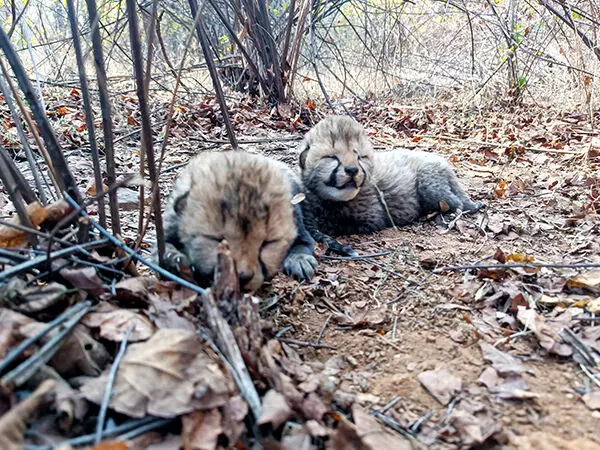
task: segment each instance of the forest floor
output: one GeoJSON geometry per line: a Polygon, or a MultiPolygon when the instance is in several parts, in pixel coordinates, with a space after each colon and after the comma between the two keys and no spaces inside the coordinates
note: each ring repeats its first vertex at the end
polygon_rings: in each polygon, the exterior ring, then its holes
{"type": "MultiPolygon", "coordinates": [[[[279,337],[300,341],[292,346],[307,367],[326,367],[334,363],[340,381],[334,403],[356,402],[370,411],[377,410],[430,449],[499,448],[537,449],[600,448],[596,431],[600,413],[600,374],[593,369],[600,351],[600,329],[595,314],[600,311],[600,139],[588,116],[535,107],[464,110],[447,105],[413,106],[390,103],[347,106],[368,131],[377,148],[406,147],[439,153],[450,158],[468,195],[487,204],[485,211],[456,218],[443,228],[432,217],[397,230],[390,229],[370,235],[342,237],[365,257],[349,260],[333,259],[323,253],[315,278],[300,285],[281,274],[257,293],[279,337]],[[504,264],[556,264],[562,267],[504,267],[504,264]],[[577,263],[594,263],[596,267],[576,267],[577,263]],[[473,269],[444,267],[468,265],[473,269]]],[[[239,141],[263,140],[241,146],[296,165],[295,141],[320,115],[306,107],[298,120],[288,111],[257,110],[242,100],[231,109],[239,141]]],[[[213,104],[195,103],[177,107],[175,128],[167,150],[161,181],[164,193],[182,165],[197,151],[229,148],[213,104]]],[[[78,182],[86,189],[92,180],[84,136],[77,129],[78,101],[57,101],[55,125],[78,182]]],[[[119,173],[137,172],[139,137],[132,133],[139,127],[135,103],[123,98],[117,113],[118,144],[117,157],[119,173]]],[[[122,189],[124,237],[137,237],[137,186],[122,189]]],[[[153,117],[158,126],[164,118],[165,105],[156,105],[153,117]]],[[[153,240],[151,229],[145,239],[147,251],[153,240]]]]}

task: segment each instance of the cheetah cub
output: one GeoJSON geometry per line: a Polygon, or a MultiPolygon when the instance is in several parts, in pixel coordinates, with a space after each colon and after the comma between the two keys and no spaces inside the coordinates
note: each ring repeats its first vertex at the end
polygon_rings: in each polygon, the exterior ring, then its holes
{"type": "Polygon", "coordinates": [[[254,291],[283,267],[286,274],[298,279],[309,279],[313,274],[318,263],[313,255],[315,242],[304,226],[300,204],[292,205],[292,199],[300,190],[300,182],[285,164],[262,156],[241,152],[230,151],[202,153],[193,158],[178,178],[167,201],[164,218],[165,228],[166,250],[163,267],[177,275],[183,267],[189,267],[198,285],[207,286],[212,282],[217,262],[217,246],[224,238],[229,243],[241,286],[245,291],[254,291]]]}
{"type": "Polygon", "coordinates": [[[327,240],[327,235],[333,236],[369,233],[390,227],[408,224],[429,213],[453,211],[473,212],[483,207],[484,203],[472,201],[461,188],[450,164],[442,157],[431,153],[402,149],[384,152],[375,152],[362,126],[350,117],[342,116],[329,116],[312,128],[305,136],[300,146],[300,161],[301,177],[307,192],[303,207],[304,219],[307,227],[315,239],[327,242],[332,250],[344,254],[352,253],[348,247],[343,248],[334,240],[327,240]]]}

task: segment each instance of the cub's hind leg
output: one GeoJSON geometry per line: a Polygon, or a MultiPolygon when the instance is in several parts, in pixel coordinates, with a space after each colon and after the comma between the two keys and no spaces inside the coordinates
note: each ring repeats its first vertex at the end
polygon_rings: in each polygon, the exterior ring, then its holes
{"type": "Polygon", "coordinates": [[[453,172],[452,176],[449,181],[450,187],[453,193],[461,200],[462,206],[461,211],[475,212],[485,207],[485,203],[478,201],[472,201],[464,191],[458,182],[457,178],[453,172]]]}
{"type": "Polygon", "coordinates": [[[444,212],[446,204],[449,211],[455,211],[458,209],[462,209],[463,203],[460,197],[456,195],[451,186],[450,180],[453,174],[449,168],[437,163],[432,163],[422,167],[418,174],[417,183],[417,189],[422,213],[426,214],[432,212],[444,212]]]}

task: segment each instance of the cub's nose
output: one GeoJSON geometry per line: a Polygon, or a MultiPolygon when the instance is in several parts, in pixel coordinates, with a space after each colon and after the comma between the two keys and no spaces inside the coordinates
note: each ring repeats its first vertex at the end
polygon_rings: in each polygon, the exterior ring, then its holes
{"type": "Polygon", "coordinates": [[[351,166],[345,166],[344,169],[345,173],[350,176],[352,177],[356,175],[359,171],[359,168],[353,165],[351,166]]]}
{"type": "Polygon", "coordinates": [[[240,286],[240,287],[244,287],[252,280],[254,276],[254,272],[248,271],[244,271],[246,272],[239,272],[238,275],[240,286]]]}

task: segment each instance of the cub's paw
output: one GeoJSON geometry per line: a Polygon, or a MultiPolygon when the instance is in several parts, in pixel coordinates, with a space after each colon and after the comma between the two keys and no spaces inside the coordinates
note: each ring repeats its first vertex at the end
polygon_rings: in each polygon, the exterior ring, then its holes
{"type": "Polygon", "coordinates": [[[184,278],[193,278],[194,267],[190,263],[188,257],[183,253],[173,248],[167,248],[164,255],[163,260],[163,268],[168,271],[176,275],[180,276],[184,278]]]}
{"type": "Polygon", "coordinates": [[[471,202],[465,204],[464,207],[464,211],[467,213],[474,213],[486,207],[486,203],[479,201],[469,201],[471,202]]]}
{"type": "Polygon", "coordinates": [[[316,259],[312,254],[302,253],[289,253],[284,261],[284,273],[293,278],[299,280],[305,280],[309,279],[313,276],[318,264],[316,259]]]}
{"type": "Polygon", "coordinates": [[[327,238],[325,242],[327,245],[329,250],[342,256],[348,256],[350,257],[359,256],[359,254],[349,246],[341,244],[340,242],[335,239],[331,238],[327,238]]]}

